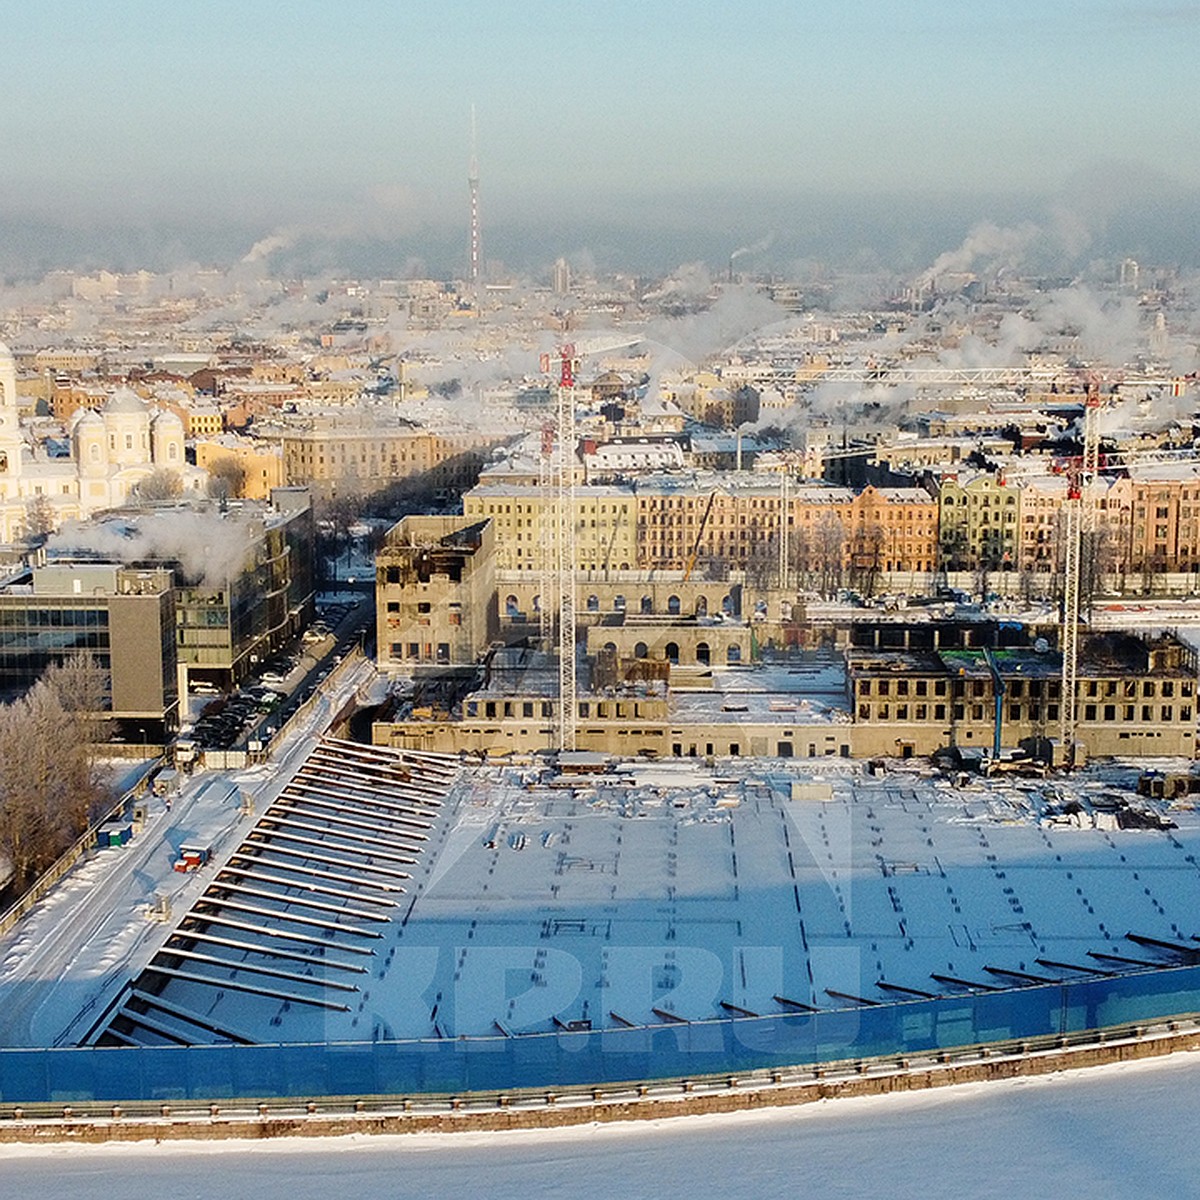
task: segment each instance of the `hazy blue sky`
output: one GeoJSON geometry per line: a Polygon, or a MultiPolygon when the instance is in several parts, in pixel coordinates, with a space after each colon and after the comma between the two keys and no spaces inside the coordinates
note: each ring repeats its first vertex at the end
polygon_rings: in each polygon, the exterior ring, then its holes
{"type": "Polygon", "coordinates": [[[465,221],[469,107],[477,104],[484,217],[493,228],[546,219],[582,229],[698,225],[746,221],[731,241],[754,240],[795,196],[952,195],[966,214],[974,198],[1104,192],[1111,180],[1124,195],[1142,189],[1176,207],[1200,194],[1195,122],[1200,108],[1200,0],[573,0],[41,0],[4,6],[5,99],[0,117],[0,220],[82,229],[167,224],[184,240],[192,227],[267,233],[280,226],[314,227],[335,235],[396,239],[465,221]]]}

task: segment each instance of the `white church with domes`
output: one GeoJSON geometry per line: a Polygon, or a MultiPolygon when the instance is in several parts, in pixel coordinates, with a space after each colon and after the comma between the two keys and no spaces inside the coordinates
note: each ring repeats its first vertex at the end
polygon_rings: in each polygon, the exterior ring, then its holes
{"type": "Polygon", "coordinates": [[[15,361],[9,348],[0,343],[0,544],[11,544],[30,533],[31,508],[40,507],[39,521],[57,526],[70,519],[77,519],[126,504],[137,485],[155,471],[166,470],[177,474],[183,493],[203,493],[209,478],[207,471],[186,463],[183,422],[172,412],[154,409],[128,388],[118,389],[99,412],[80,410],[70,427],[71,457],[54,457],[28,437],[19,422],[15,361]]]}

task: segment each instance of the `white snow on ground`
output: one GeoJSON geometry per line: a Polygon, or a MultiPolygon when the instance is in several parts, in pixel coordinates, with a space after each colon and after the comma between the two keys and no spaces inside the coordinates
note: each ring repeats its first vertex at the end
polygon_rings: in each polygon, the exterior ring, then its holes
{"type": "MultiPolygon", "coordinates": [[[[734,1008],[763,1015],[787,1011],[775,997],[827,1009],[959,990],[961,980],[992,988],[1176,961],[1169,951],[1128,941],[1127,932],[1191,946],[1200,873],[1200,817],[1189,809],[1170,812],[1178,829],[1091,828],[1111,797],[1139,802],[1130,789],[1137,769],[1107,766],[1055,781],[1000,781],[953,787],[919,767],[872,776],[847,759],[725,761],[709,769],[700,759],[628,764],[612,776],[556,777],[531,767],[464,770],[405,883],[410,895],[376,931],[368,973],[349,981],[354,992],[339,1012],[222,986],[242,979],[245,951],[205,966],[206,981],[173,979],[162,992],[167,1001],[220,1018],[255,1040],[297,1042],[553,1032],[557,1021],[591,1021],[593,1029],[670,1019],[709,1020],[734,1008]]],[[[356,943],[340,931],[329,944],[342,958],[356,943]]]]}
{"type": "Polygon", "coordinates": [[[157,894],[168,897],[176,918],[185,911],[212,878],[213,866],[186,876],[171,869],[184,841],[212,844],[215,862],[233,849],[263,807],[280,792],[342,701],[374,673],[366,662],[347,672],[333,695],[314,704],[306,726],[291,733],[272,763],[240,772],[204,772],[189,780],[168,811],[164,799],[147,797],[148,819],[143,831],[125,846],[100,850],[75,869],[0,944],[0,1046],[74,1045],[128,979],[136,975],[174,926],[172,921],[153,921],[147,916],[157,894]],[[249,798],[253,812],[241,813],[242,796],[249,798]]]}
{"type": "Polygon", "coordinates": [[[50,1192],[57,1200],[108,1200],[115,1195],[315,1200],[348,1194],[360,1200],[487,1196],[491,1200],[599,1197],[734,1200],[792,1195],[837,1200],[872,1196],[895,1200],[1055,1197],[1095,1200],[1197,1196],[1200,1176],[1200,1142],[1192,1134],[1195,1096],[1200,1085],[1200,1055],[1189,1054],[1158,1061],[889,1097],[828,1102],[788,1109],[520,1133],[367,1137],[239,1143],[0,1147],[0,1188],[9,1196],[50,1192]]]}

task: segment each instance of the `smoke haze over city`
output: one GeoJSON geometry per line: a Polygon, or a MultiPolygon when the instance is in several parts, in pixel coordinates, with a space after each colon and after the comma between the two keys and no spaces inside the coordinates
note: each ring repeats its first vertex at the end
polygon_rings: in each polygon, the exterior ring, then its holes
{"type": "Polygon", "coordinates": [[[926,0],[898,8],[873,1],[847,7],[767,0],[701,13],[682,3],[576,6],[545,0],[500,8],[461,0],[432,7],[367,2],[339,12],[306,0],[285,10],[220,1],[163,6],[136,0],[103,11],[75,0],[55,0],[8,14],[12,98],[5,126],[6,174],[0,185],[0,271],[26,279],[57,267],[169,270],[188,263],[230,265],[252,250],[270,272],[461,276],[465,271],[470,105],[477,107],[485,266],[524,272],[563,257],[604,270],[663,271],[699,259],[718,269],[740,248],[743,270],[789,272],[814,260],[843,269],[919,270],[983,222],[1050,231],[1037,250],[1046,270],[1072,270],[1105,255],[1195,266],[1200,171],[1186,151],[1198,89],[1186,50],[1200,22],[1196,3],[1012,3],[996,9],[926,0]]]}

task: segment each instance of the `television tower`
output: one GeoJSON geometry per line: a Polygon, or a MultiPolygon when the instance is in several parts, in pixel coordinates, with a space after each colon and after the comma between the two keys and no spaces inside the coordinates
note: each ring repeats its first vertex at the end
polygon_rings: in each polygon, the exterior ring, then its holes
{"type": "Polygon", "coordinates": [[[479,179],[475,106],[471,105],[471,134],[468,179],[470,199],[470,259],[469,282],[476,295],[477,306],[480,271],[479,179]]]}

